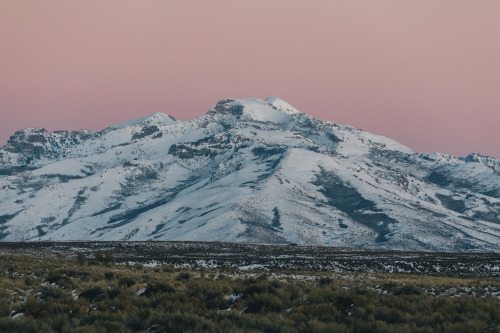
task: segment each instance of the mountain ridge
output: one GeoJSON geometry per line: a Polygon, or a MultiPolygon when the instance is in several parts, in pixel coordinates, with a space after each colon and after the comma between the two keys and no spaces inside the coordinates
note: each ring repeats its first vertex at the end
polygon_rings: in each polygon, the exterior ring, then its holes
{"type": "Polygon", "coordinates": [[[16,132],[5,146],[0,147],[0,185],[4,190],[0,197],[0,240],[188,240],[281,243],[440,251],[500,251],[500,160],[473,153],[461,158],[439,153],[418,153],[390,139],[342,125],[319,120],[299,111],[278,98],[240,100],[234,98],[219,101],[202,116],[190,121],[181,121],[160,112],[99,131],[58,131],[50,133],[42,129],[28,129],[16,132]]]}

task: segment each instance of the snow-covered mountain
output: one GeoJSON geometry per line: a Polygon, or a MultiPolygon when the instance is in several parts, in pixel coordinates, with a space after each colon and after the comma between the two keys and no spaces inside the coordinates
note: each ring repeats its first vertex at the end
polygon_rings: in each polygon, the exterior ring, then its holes
{"type": "Polygon", "coordinates": [[[500,160],[474,154],[461,158],[435,153],[418,153],[392,140],[347,126],[319,120],[300,112],[279,98],[237,100],[231,99],[220,101],[202,117],[189,121],[179,121],[165,114],[159,113],[108,128],[100,132],[84,131],[58,131],[50,133],[43,129],[26,129],[15,133],[6,145],[0,148],[0,241],[68,240],[184,240],[306,244],[396,249],[443,251],[500,251],[500,160]]]}

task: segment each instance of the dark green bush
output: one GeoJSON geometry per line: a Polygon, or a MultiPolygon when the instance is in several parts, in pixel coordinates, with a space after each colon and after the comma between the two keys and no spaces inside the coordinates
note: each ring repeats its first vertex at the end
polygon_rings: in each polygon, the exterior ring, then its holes
{"type": "Polygon", "coordinates": [[[190,279],[191,279],[191,273],[187,272],[182,272],[177,276],[177,280],[182,281],[186,281],[190,279]]]}
{"type": "Polygon", "coordinates": [[[56,287],[48,286],[43,288],[40,295],[40,299],[42,300],[55,299],[62,298],[68,296],[68,294],[61,289],[56,287]]]}
{"type": "Polygon", "coordinates": [[[86,289],[79,294],[79,297],[84,298],[91,302],[94,302],[105,297],[105,292],[102,287],[98,286],[94,286],[86,289]]]}
{"type": "Polygon", "coordinates": [[[84,254],[80,252],[78,252],[77,255],[77,262],[81,265],[83,265],[87,263],[87,259],[85,255],[86,254],[84,254]]]}
{"type": "Polygon", "coordinates": [[[158,281],[160,282],[155,282],[148,284],[144,293],[142,294],[146,296],[146,297],[150,297],[162,293],[170,293],[175,291],[175,288],[169,283],[164,282],[162,281],[158,281]]]}
{"type": "Polygon", "coordinates": [[[284,307],[282,301],[277,296],[266,294],[256,294],[249,297],[246,302],[246,312],[251,313],[280,312],[284,307]]]}
{"type": "Polygon", "coordinates": [[[0,298],[0,317],[9,315],[11,311],[9,302],[6,299],[0,298]]]}
{"type": "Polygon", "coordinates": [[[119,278],[118,282],[119,286],[128,288],[129,287],[133,286],[136,282],[134,278],[130,276],[123,276],[119,278]]]}
{"type": "Polygon", "coordinates": [[[319,285],[327,285],[333,283],[333,279],[329,277],[321,277],[318,282],[319,285]]]}
{"type": "Polygon", "coordinates": [[[70,277],[67,276],[67,275],[60,271],[50,271],[46,279],[46,281],[50,283],[54,283],[59,286],[72,289],[74,286],[74,284],[70,277]]]}

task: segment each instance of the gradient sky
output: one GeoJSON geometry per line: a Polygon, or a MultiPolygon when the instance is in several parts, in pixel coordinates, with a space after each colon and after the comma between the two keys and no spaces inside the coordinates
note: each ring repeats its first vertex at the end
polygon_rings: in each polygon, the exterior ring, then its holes
{"type": "Polygon", "coordinates": [[[86,128],[95,130],[156,112],[164,112],[184,120],[192,119],[203,114],[220,99],[276,96],[285,100],[300,110],[321,119],[346,124],[395,139],[415,150],[429,152],[437,151],[462,156],[474,151],[500,158],[500,1],[442,0],[307,0],[181,0],[177,1],[139,0],[1,0],[0,5],[0,144],[4,144],[16,130],[28,127],[44,127],[49,130],[86,128]]]}

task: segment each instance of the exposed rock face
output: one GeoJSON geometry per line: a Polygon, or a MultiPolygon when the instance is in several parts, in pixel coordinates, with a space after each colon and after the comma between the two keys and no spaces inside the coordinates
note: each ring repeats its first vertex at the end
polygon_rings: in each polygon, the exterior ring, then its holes
{"type": "Polygon", "coordinates": [[[203,116],[191,121],[179,121],[160,113],[107,128],[101,132],[83,131],[58,131],[50,133],[43,129],[28,129],[16,132],[0,152],[0,240],[188,240],[307,244],[375,248],[442,251],[500,251],[500,160],[475,154],[460,159],[450,155],[417,153],[389,139],[346,126],[319,120],[298,111],[287,103],[276,98],[243,100],[231,99],[220,101],[203,116]]]}
{"type": "Polygon", "coordinates": [[[7,145],[0,148],[0,159],[5,162],[0,164],[0,174],[7,175],[33,169],[37,163],[35,162],[41,159],[54,159],[67,158],[66,153],[82,143],[100,136],[100,134],[95,132],[85,130],[73,131],[56,131],[50,134],[45,128],[28,128],[28,129],[17,131],[8,141],[7,145]],[[6,157],[8,162],[6,163],[6,157]]]}

